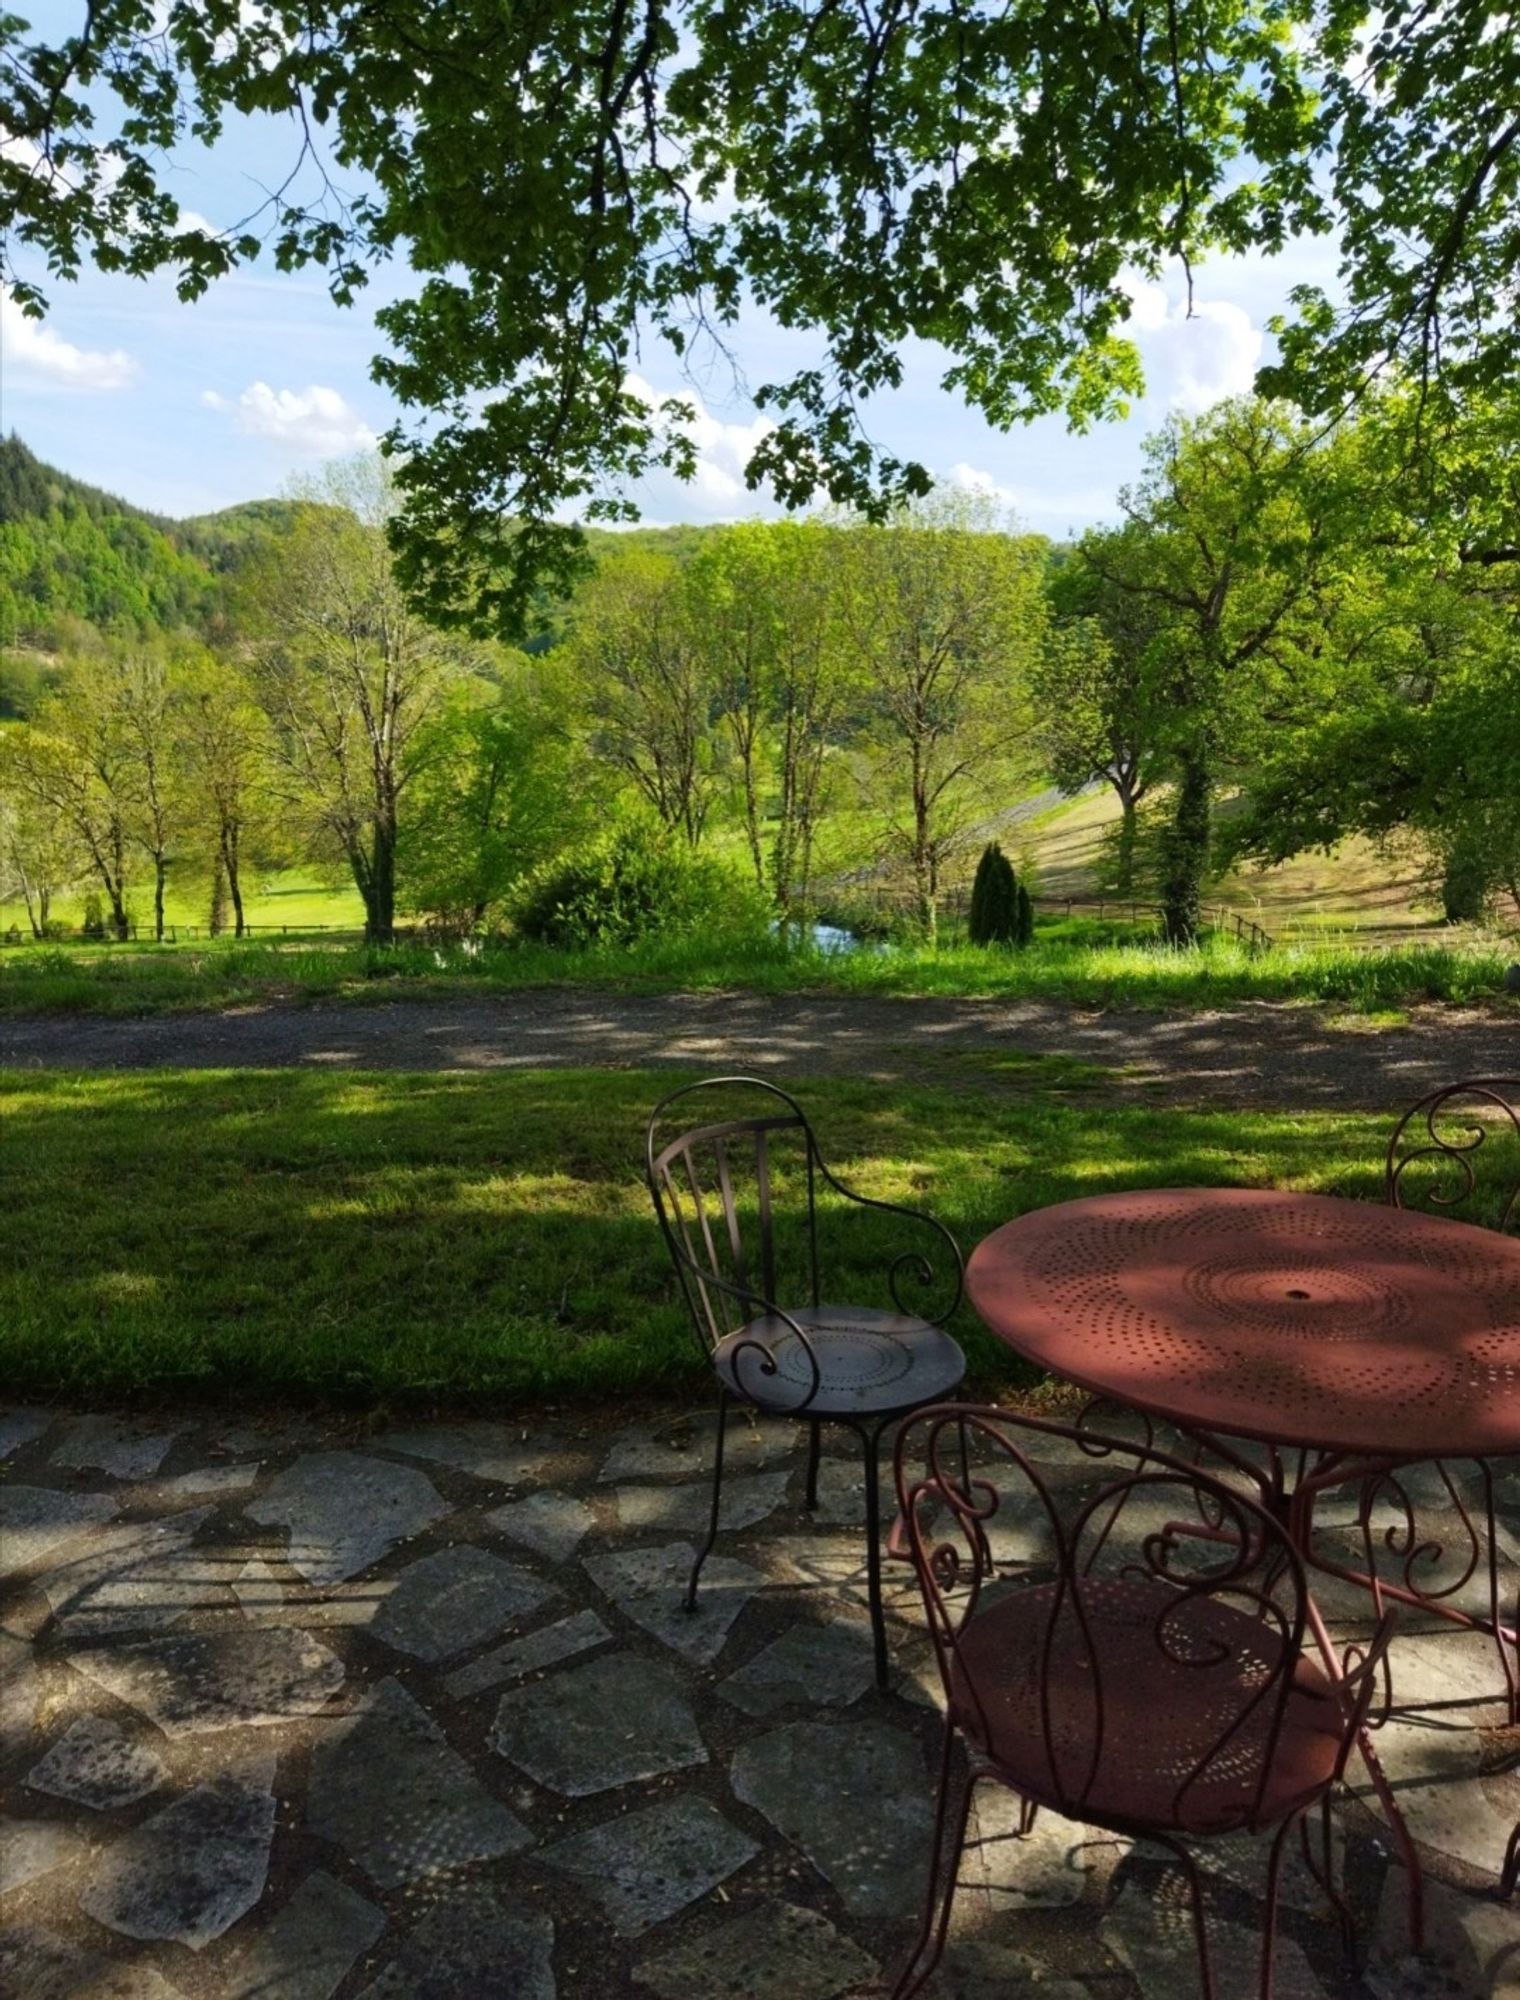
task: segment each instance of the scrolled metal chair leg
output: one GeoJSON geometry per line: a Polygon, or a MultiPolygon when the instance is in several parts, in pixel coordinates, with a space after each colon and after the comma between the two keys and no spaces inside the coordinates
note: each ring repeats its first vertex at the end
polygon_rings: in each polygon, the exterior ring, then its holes
{"type": "Polygon", "coordinates": [[[694,1560],[684,1601],[685,1612],[695,1612],[700,1573],[715,1543],[719,1529],[722,1479],[728,1402],[727,1391],[720,1391],[715,1439],[714,1465],[710,1519],[706,1539],[694,1560]]]}

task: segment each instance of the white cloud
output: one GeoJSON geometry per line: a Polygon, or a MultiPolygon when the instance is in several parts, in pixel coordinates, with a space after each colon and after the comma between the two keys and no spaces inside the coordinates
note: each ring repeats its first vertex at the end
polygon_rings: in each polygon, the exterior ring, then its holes
{"type": "Polygon", "coordinates": [[[642,376],[631,374],[625,378],[625,390],[653,409],[671,397],[687,405],[691,411],[689,422],[661,419],[661,428],[680,429],[691,438],[696,454],[695,476],[689,483],[677,481],[667,475],[656,475],[643,483],[637,497],[643,504],[648,498],[668,512],[674,499],[678,518],[716,521],[749,516],[770,506],[763,495],[751,492],[744,482],[744,470],[757,447],[775,426],[771,419],[758,415],[749,422],[727,422],[711,413],[698,393],[687,385],[671,391],[658,390],[642,376]]]}
{"type": "Polygon", "coordinates": [[[1178,412],[1198,413],[1221,399],[1250,392],[1260,360],[1265,337],[1242,306],[1226,300],[1196,300],[1190,314],[1185,297],[1171,298],[1162,286],[1131,279],[1125,286],[1133,304],[1128,325],[1141,350],[1148,393],[1178,412]]]}
{"type": "Polygon", "coordinates": [[[1000,480],[991,472],[963,461],[952,465],[945,481],[991,502],[1020,520],[1042,525],[1043,532],[1064,532],[1074,524],[1083,525],[1093,518],[1107,515],[1113,512],[1113,493],[1101,485],[1066,490],[1049,490],[1033,484],[1012,484],[1000,480]]]}
{"type": "Polygon", "coordinates": [[[277,390],[261,380],[253,383],[234,401],[212,390],[203,391],[200,400],[205,407],[231,416],[238,432],[277,443],[305,457],[328,458],[371,448],[377,443],[376,435],[336,389],[314,384],[301,391],[277,390]]]}
{"type": "Polygon", "coordinates": [[[62,338],[49,324],[26,316],[7,291],[0,291],[0,357],[7,372],[13,371],[58,387],[86,391],[114,390],[126,386],[137,373],[137,362],[122,348],[107,351],[84,349],[62,338]]]}

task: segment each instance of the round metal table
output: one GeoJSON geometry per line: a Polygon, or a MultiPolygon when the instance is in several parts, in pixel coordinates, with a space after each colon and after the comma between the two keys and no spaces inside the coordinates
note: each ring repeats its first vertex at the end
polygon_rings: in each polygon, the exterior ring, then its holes
{"type": "Polygon", "coordinates": [[[1031,1212],[995,1231],[972,1253],[967,1291],[983,1322],[1007,1343],[1054,1374],[1192,1428],[1339,1454],[1405,1461],[1520,1454],[1520,1239],[1442,1217],[1334,1197],[1236,1188],[1113,1193],[1031,1212]]]}
{"type": "MultiPolygon", "coordinates": [[[[1107,1194],[1031,1212],[1001,1227],[978,1246],[967,1266],[967,1294],[988,1329],[1029,1360],[1095,1394],[1171,1422],[1257,1483],[1264,1503],[1285,1522],[1306,1563],[1493,1635],[1508,1685],[1512,1718],[1520,1701],[1515,1634],[1500,1615],[1489,1474],[1482,1465],[1489,1510],[1490,1617],[1473,1617],[1425,1591],[1395,1586],[1323,1558],[1314,1548],[1313,1511],[1317,1494],[1358,1480],[1366,1497],[1396,1483],[1397,1469],[1423,1461],[1520,1456],[1520,1239],[1445,1218],[1335,1197],[1240,1189],[1192,1189],[1107,1194]],[[1269,1447],[1253,1454],[1238,1439],[1269,1447]]],[[[1367,1768],[1410,1868],[1412,1929],[1418,1942],[1422,1926],[1418,1856],[1365,1734],[1367,1768]]],[[[1315,1631],[1328,1657],[1331,1643],[1316,1612],[1315,1631]]]]}

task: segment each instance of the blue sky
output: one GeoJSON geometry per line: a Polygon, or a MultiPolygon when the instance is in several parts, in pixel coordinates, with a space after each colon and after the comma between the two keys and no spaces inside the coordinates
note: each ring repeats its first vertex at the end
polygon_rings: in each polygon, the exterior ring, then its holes
{"type": "MultiPolygon", "coordinates": [[[[193,306],[178,303],[170,277],[139,281],[88,272],[74,285],[51,284],[51,314],[40,329],[0,299],[0,426],[17,432],[45,459],[154,511],[183,516],[281,492],[329,458],[365,448],[390,422],[394,409],[368,372],[379,344],[372,313],[411,284],[405,268],[381,267],[353,308],[332,305],[319,274],[281,275],[267,258],[218,283],[193,306]]],[[[1246,387],[1271,341],[1262,329],[1297,281],[1333,277],[1331,245],[1297,245],[1279,259],[1226,260],[1197,272],[1194,318],[1184,316],[1181,274],[1164,287],[1138,287],[1133,327],[1146,365],[1148,393],[1129,419],[1078,437],[1052,418],[1001,435],[937,386],[945,360],[924,344],[908,351],[903,388],[867,407],[872,434],[897,455],[921,459],[939,477],[991,492],[1036,531],[1058,536],[1115,515],[1118,489],[1138,471],[1140,440],[1174,408],[1193,410],[1246,387]]],[[[742,486],[742,468],[755,439],[756,413],[720,369],[694,386],[682,379],[674,360],[652,346],[640,373],[656,394],[681,393],[698,405],[699,478],[689,487],[662,475],[633,491],[647,519],[711,522],[776,511],[742,486]]],[[[182,205],[221,228],[240,221],[283,174],[295,151],[288,124],[236,125],[216,150],[176,161],[173,185],[182,205]]],[[[743,378],[753,383],[796,366],[797,339],[755,312],[738,327],[734,343],[743,378]]]]}

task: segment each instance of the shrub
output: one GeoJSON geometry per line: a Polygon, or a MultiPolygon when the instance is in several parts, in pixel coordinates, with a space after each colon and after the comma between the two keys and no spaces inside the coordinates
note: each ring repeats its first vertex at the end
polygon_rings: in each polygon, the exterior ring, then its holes
{"type": "Polygon", "coordinates": [[[92,940],[103,940],[107,934],[102,899],[97,893],[90,893],[84,898],[82,929],[83,936],[92,940]]]}
{"type": "Polygon", "coordinates": [[[559,865],[535,881],[516,913],[516,929],[522,937],[563,949],[629,945],[646,938],[688,935],[698,931],[716,936],[755,935],[765,931],[765,916],[751,887],[715,861],[697,855],[660,833],[641,825],[622,829],[594,854],[559,865]]]}
{"type": "Polygon", "coordinates": [[[979,946],[1010,945],[1018,942],[1020,892],[1012,866],[996,841],[984,848],[974,879],[968,919],[969,942],[979,946]]]}

